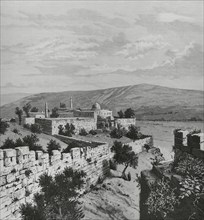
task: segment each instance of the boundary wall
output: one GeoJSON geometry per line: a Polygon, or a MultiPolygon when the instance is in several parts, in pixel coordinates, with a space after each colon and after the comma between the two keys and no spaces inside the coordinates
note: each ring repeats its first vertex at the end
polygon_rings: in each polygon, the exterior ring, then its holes
{"type": "Polygon", "coordinates": [[[53,154],[50,158],[48,154],[41,151],[30,151],[27,146],[10,149],[0,150],[0,219],[3,220],[21,219],[20,216],[19,209],[20,205],[26,202],[31,202],[35,193],[39,191],[39,177],[45,172],[52,176],[63,171],[65,167],[71,167],[74,169],[84,170],[87,174],[86,179],[86,188],[89,188],[92,184],[96,184],[99,178],[104,178],[109,171],[109,160],[111,156],[109,147],[107,143],[104,143],[94,148],[89,146],[81,148],[72,148],[70,153],[62,153],[57,150],[53,150],[53,154]]]}

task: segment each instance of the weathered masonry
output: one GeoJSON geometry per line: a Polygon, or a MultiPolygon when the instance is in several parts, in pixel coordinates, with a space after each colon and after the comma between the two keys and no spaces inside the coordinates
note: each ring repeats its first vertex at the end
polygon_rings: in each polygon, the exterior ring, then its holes
{"type": "Polygon", "coordinates": [[[76,127],[75,128],[76,133],[80,133],[78,132],[83,128],[88,132],[93,129],[93,130],[97,129],[96,120],[93,118],[87,118],[89,117],[83,118],[78,118],[72,117],[74,118],[46,118],[44,119],[40,118],[36,118],[34,122],[40,124],[42,128],[44,133],[51,135],[58,134],[59,128],[58,130],[59,125],[65,126],[67,123],[72,124],[76,127]]]}
{"type": "Polygon", "coordinates": [[[87,146],[90,144],[86,142],[86,147],[80,148],[72,148],[70,153],[62,153],[56,150],[53,151],[53,156],[49,157],[48,153],[44,153],[41,151],[29,151],[29,147],[18,147],[15,149],[10,149],[0,150],[0,215],[0,219],[5,220],[20,219],[19,208],[22,203],[31,202],[35,193],[39,191],[39,181],[38,183],[39,176],[46,172],[50,175],[54,176],[55,174],[63,171],[65,167],[72,167],[76,169],[84,170],[87,174],[86,181],[86,187],[89,188],[92,184],[96,184],[99,178],[103,178],[109,170],[110,149],[107,143],[95,143],[95,147],[87,146]]]}

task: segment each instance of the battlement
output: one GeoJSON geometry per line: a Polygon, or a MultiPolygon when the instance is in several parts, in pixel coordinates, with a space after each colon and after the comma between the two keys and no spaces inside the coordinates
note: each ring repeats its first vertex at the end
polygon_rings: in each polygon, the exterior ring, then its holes
{"type": "Polygon", "coordinates": [[[19,208],[20,204],[27,202],[31,202],[35,193],[39,191],[39,177],[45,172],[52,176],[63,171],[65,167],[71,167],[74,169],[84,170],[87,175],[86,178],[86,189],[97,182],[99,177],[103,178],[108,173],[109,169],[110,149],[107,143],[104,143],[94,148],[89,146],[78,148],[72,148],[69,153],[62,153],[57,150],[53,150],[51,156],[47,153],[40,151],[29,151],[28,146],[19,147],[12,149],[8,149],[0,150],[0,193],[0,212],[1,214],[0,219],[20,219],[19,208]]]}
{"type": "Polygon", "coordinates": [[[174,135],[174,148],[182,151],[187,152],[195,156],[200,158],[204,158],[204,133],[195,133],[191,131],[178,129],[179,130],[175,130],[174,135]]]}

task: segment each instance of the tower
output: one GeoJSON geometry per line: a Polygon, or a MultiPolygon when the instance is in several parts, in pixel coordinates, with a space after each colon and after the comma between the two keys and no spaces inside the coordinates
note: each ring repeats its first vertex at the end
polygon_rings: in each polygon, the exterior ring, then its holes
{"type": "Polygon", "coordinates": [[[45,104],[45,118],[48,118],[49,117],[48,112],[48,105],[46,101],[45,104]]]}
{"type": "Polygon", "coordinates": [[[70,99],[70,108],[72,111],[73,107],[72,96],[70,99]]]}

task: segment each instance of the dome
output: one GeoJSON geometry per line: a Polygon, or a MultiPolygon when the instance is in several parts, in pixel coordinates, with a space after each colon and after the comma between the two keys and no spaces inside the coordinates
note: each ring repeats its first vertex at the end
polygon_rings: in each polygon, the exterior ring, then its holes
{"type": "Polygon", "coordinates": [[[92,110],[101,110],[101,107],[99,103],[94,103],[96,104],[92,105],[92,110]]]}

